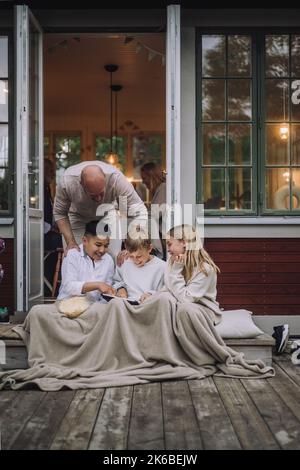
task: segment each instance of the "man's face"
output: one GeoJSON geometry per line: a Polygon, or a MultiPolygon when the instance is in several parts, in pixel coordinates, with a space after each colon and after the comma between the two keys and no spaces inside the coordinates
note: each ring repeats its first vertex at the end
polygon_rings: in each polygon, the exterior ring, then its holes
{"type": "Polygon", "coordinates": [[[150,253],[152,249],[152,244],[148,249],[144,248],[141,248],[133,252],[129,253],[128,258],[133,261],[133,262],[137,267],[141,267],[145,265],[151,258],[151,257],[150,253]]]}
{"type": "Polygon", "coordinates": [[[101,238],[97,236],[92,236],[88,235],[83,237],[83,245],[86,252],[92,259],[96,261],[100,260],[107,251],[109,246],[109,239],[108,237],[104,238],[101,238]]]}

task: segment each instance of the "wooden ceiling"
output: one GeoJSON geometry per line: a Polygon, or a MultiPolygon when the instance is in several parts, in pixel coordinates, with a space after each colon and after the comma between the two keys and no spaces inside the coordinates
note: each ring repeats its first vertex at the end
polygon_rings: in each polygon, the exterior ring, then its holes
{"type": "Polygon", "coordinates": [[[111,63],[119,65],[118,71],[113,74],[113,83],[122,85],[123,89],[118,96],[118,126],[127,120],[133,121],[141,128],[152,130],[165,130],[165,84],[166,66],[162,64],[162,55],[150,56],[151,52],[147,47],[165,55],[165,36],[162,32],[152,34],[102,34],[97,35],[79,34],[68,35],[46,34],[44,38],[44,100],[45,122],[59,120],[63,114],[67,120],[74,116],[80,116],[88,121],[96,119],[103,131],[108,131],[110,124],[110,92],[110,74],[104,70],[104,65],[111,63]],[[132,39],[125,43],[126,36],[132,39]]]}

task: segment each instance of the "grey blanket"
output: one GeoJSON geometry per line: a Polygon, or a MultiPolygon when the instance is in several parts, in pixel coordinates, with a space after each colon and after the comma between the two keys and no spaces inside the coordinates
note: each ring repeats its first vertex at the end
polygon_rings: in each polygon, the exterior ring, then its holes
{"type": "Polygon", "coordinates": [[[33,384],[46,391],[54,391],[64,388],[77,389],[96,388],[129,385],[173,379],[200,379],[213,374],[226,377],[247,378],[262,378],[274,376],[274,370],[264,365],[262,361],[246,361],[241,353],[237,353],[226,345],[214,328],[215,314],[209,309],[199,304],[179,303],[170,293],[161,293],[155,295],[142,305],[133,306],[121,299],[115,299],[106,304],[94,303],[79,317],[71,319],[59,313],[56,304],[34,306],[30,311],[23,324],[14,328],[24,341],[28,350],[29,369],[0,372],[0,388],[18,389],[33,384]]]}

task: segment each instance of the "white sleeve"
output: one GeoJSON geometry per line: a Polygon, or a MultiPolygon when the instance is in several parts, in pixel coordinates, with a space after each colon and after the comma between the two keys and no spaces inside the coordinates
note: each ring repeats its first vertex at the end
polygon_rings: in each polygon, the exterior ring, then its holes
{"type": "Polygon", "coordinates": [[[86,280],[83,281],[78,279],[78,257],[72,252],[77,250],[69,250],[68,254],[64,259],[62,265],[62,287],[68,296],[76,296],[82,294],[82,288],[86,280]]]}
{"type": "Polygon", "coordinates": [[[169,269],[168,273],[168,277],[169,287],[172,293],[176,298],[180,302],[192,302],[197,303],[204,297],[210,289],[211,280],[211,276],[213,273],[212,269],[209,271],[207,277],[204,272],[199,272],[192,280],[189,284],[186,284],[182,271],[184,264],[175,261],[169,269]]]}
{"type": "Polygon", "coordinates": [[[120,267],[116,266],[115,272],[113,278],[113,282],[112,287],[117,290],[123,287],[124,288],[126,289],[126,284],[123,279],[122,267],[120,267]]]}
{"type": "Polygon", "coordinates": [[[114,281],[114,271],[115,271],[114,267],[114,263],[110,255],[108,255],[109,257],[109,263],[106,278],[105,282],[109,285],[112,286],[114,281]]]}

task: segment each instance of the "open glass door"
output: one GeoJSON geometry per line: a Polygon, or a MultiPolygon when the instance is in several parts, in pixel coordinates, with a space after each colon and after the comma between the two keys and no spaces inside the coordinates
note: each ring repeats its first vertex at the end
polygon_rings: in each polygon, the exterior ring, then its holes
{"type": "Polygon", "coordinates": [[[175,205],[181,205],[181,170],[180,139],[181,133],[180,116],[181,112],[180,107],[180,88],[181,84],[180,53],[180,5],[169,5],[167,8],[167,25],[166,74],[166,104],[167,108],[166,117],[166,152],[167,186],[167,205],[172,208],[167,225],[172,226],[182,223],[180,211],[173,209],[175,205]]]}
{"type": "Polygon", "coordinates": [[[16,222],[17,276],[17,311],[26,312],[35,303],[40,302],[43,297],[43,113],[42,104],[43,100],[42,81],[42,30],[34,17],[26,5],[17,5],[15,9],[16,73],[16,120],[15,124],[16,130],[15,160],[16,174],[16,222]]]}

